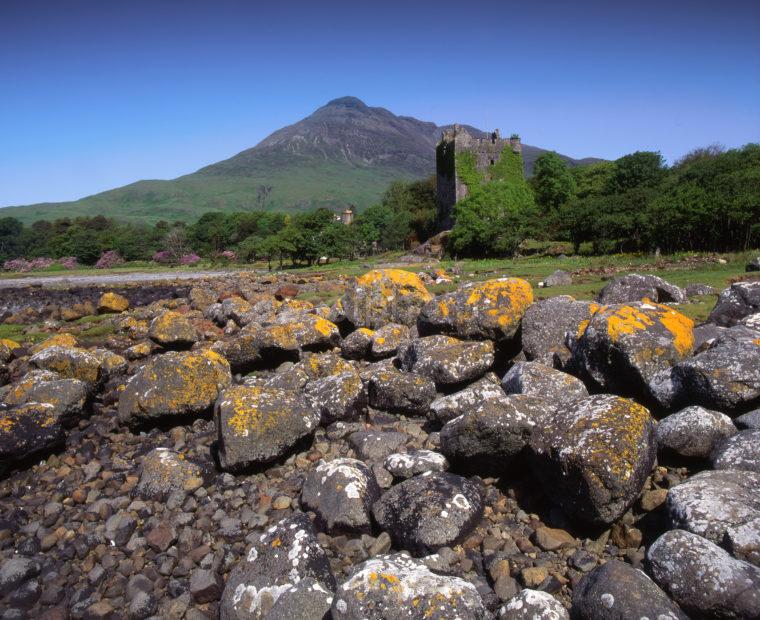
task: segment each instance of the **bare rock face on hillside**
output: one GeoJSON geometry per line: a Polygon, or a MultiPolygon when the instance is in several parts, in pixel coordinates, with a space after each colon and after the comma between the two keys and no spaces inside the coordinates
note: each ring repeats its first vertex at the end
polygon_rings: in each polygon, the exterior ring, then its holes
{"type": "Polygon", "coordinates": [[[713,322],[697,326],[673,307],[650,300],[603,304],[561,296],[533,302],[530,284],[515,277],[461,284],[455,291],[434,296],[423,284],[444,276],[387,269],[349,280],[310,272],[281,275],[236,274],[166,289],[166,294],[124,292],[130,306],[101,319],[97,330],[57,320],[25,326],[18,343],[0,339],[0,606],[4,618],[199,618],[291,620],[314,618],[478,618],[760,617],[760,503],[760,430],[760,329],[748,282],[721,292],[713,322]],[[303,300],[312,297],[339,299],[333,307],[303,300]],[[290,282],[305,294],[293,300],[290,282]]]}

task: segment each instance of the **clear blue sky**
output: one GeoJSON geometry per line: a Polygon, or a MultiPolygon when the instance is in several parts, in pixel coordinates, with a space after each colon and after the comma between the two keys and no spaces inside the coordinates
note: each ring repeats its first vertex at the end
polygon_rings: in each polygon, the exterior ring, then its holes
{"type": "Polygon", "coordinates": [[[575,156],[616,157],[638,149],[660,150],[670,161],[693,147],[718,142],[732,147],[760,139],[760,0],[666,0],[630,2],[451,1],[447,0],[265,2],[221,0],[0,0],[0,206],[74,199],[144,178],[173,178],[248,148],[277,128],[299,120],[330,99],[353,94],[367,103],[440,124],[455,122],[519,132],[525,142],[575,156]]]}

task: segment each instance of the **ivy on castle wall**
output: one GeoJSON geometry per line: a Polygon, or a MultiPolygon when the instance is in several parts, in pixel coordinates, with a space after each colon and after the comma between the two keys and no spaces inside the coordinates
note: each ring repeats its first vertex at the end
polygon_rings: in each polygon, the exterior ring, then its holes
{"type": "Polygon", "coordinates": [[[484,174],[477,170],[476,163],[476,156],[471,152],[465,151],[455,154],[457,178],[469,188],[475,188],[486,180],[484,174]]]}
{"type": "Polygon", "coordinates": [[[515,153],[510,145],[506,144],[502,150],[499,160],[489,167],[489,180],[500,180],[511,181],[524,179],[524,170],[522,154],[519,152],[515,153]]]}

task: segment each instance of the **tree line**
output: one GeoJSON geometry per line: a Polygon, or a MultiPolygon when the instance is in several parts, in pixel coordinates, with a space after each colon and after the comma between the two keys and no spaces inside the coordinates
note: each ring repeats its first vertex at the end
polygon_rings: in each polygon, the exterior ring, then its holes
{"type": "MultiPolygon", "coordinates": [[[[596,254],[661,250],[667,252],[686,250],[733,251],[760,246],[760,144],[750,144],[738,149],[725,150],[715,146],[697,149],[668,167],[659,152],[634,152],[619,159],[570,169],[556,153],[548,152],[537,159],[532,179],[509,178],[471,187],[469,196],[456,205],[454,226],[448,251],[455,256],[484,257],[513,256],[524,239],[571,242],[577,251],[583,246],[596,254]]],[[[13,217],[0,218],[0,261],[58,259],[94,266],[105,255],[122,260],[191,264],[199,257],[246,262],[262,260],[282,266],[285,259],[296,265],[310,265],[322,259],[350,259],[384,251],[403,249],[424,241],[436,232],[435,178],[391,184],[378,203],[357,214],[350,225],[344,225],[330,209],[317,209],[292,215],[274,212],[205,213],[195,224],[160,222],[153,226],[97,216],[36,222],[27,227],[13,217]]]]}

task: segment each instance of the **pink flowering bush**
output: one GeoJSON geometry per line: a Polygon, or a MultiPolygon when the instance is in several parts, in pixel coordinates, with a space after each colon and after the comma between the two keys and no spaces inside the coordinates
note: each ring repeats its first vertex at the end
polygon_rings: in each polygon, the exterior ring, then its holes
{"type": "Polygon", "coordinates": [[[172,261],[171,253],[167,250],[164,250],[155,252],[152,258],[153,261],[159,263],[168,263],[172,261]]]}
{"type": "Polygon", "coordinates": [[[58,260],[58,263],[66,269],[75,269],[79,266],[76,257],[70,256],[66,257],[63,257],[58,260]]]}
{"type": "Polygon", "coordinates": [[[54,259],[42,257],[39,257],[34,259],[30,262],[31,270],[36,270],[45,269],[51,266],[56,262],[54,259]]]}
{"type": "Polygon", "coordinates": [[[191,254],[186,254],[181,257],[179,263],[182,265],[194,265],[201,260],[198,255],[194,253],[189,253],[191,254]]]}
{"type": "Polygon", "coordinates": [[[23,258],[18,258],[14,259],[6,260],[3,264],[3,269],[7,271],[22,272],[26,272],[31,270],[31,263],[23,258]]]}
{"type": "Polygon", "coordinates": [[[233,262],[237,260],[237,256],[235,252],[230,250],[225,250],[219,254],[220,257],[225,259],[231,262],[233,262]]]}
{"type": "Polygon", "coordinates": [[[120,255],[118,251],[114,250],[110,250],[103,253],[95,265],[95,268],[104,269],[112,268],[124,263],[124,259],[120,255]]]}

